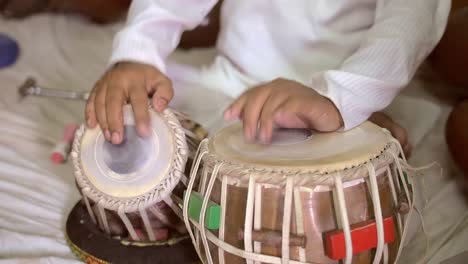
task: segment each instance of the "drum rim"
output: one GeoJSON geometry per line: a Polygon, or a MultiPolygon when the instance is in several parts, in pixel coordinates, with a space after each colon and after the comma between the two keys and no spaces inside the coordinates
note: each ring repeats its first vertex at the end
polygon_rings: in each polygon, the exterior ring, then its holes
{"type": "MultiPolygon", "coordinates": [[[[149,191],[142,195],[122,198],[109,195],[96,188],[89,180],[85,174],[83,166],[80,159],[80,153],[83,136],[87,128],[83,123],[76,132],[72,148],[71,156],[72,156],[75,178],[82,193],[94,202],[99,203],[103,207],[110,210],[122,210],[126,213],[136,212],[160,201],[169,196],[173,189],[179,182],[183,175],[189,152],[185,133],[178,119],[171,109],[167,108],[162,112],[155,112],[164,122],[172,134],[174,141],[174,150],[172,159],[172,165],[163,180],[160,182],[149,191]]],[[[154,111],[150,105],[150,111],[154,111]]]]}

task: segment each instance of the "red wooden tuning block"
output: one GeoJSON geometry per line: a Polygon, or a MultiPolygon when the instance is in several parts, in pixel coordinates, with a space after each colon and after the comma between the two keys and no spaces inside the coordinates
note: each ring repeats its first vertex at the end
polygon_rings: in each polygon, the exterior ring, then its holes
{"type": "MultiPolygon", "coordinates": [[[[377,228],[375,220],[370,220],[368,221],[359,223],[350,226],[353,250],[353,255],[372,249],[377,247],[377,228]]],[[[340,230],[332,231],[325,234],[325,252],[328,257],[334,260],[339,260],[345,258],[346,254],[346,248],[344,231],[340,230]]],[[[395,230],[393,217],[389,217],[383,219],[384,235],[384,243],[391,243],[395,238],[395,230]]]]}

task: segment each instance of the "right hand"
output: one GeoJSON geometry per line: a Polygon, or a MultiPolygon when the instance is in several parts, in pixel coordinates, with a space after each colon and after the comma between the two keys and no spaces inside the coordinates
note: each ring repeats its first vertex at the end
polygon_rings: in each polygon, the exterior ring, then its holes
{"type": "Polygon", "coordinates": [[[154,110],[160,112],[164,110],[173,97],[173,90],[171,81],[162,73],[152,66],[144,64],[131,62],[122,62],[117,64],[107,71],[95,85],[87,102],[85,115],[87,124],[89,128],[94,128],[98,123],[102,130],[106,139],[114,144],[120,144],[124,138],[123,119],[123,107],[128,101],[131,105],[135,116],[136,126],[139,135],[144,137],[150,135],[150,118],[148,108],[148,101],[150,96],[152,96],[152,104],[154,110]]]}

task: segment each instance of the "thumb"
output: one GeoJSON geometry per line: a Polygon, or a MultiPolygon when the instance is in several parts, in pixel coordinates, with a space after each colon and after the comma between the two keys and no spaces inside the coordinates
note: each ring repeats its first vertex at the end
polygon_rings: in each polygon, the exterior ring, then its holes
{"type": "Polygon", "coordinates": [[[306,128],[322,132],[327,132],[334,131],[340,128],[340,121],[341,117],[337,109],[335,109],[333,104],[324,100],[305,100],[301,99],[289,100],[279,109],[275,117],[275,122],[280,126],[292,128],[306,128]]]}
{"type": "Polygon", "coordinates": [[[174,94],[172,84],[170,80],[165,77],[160,80],[156,82],[152,82],[154,84],[149,87],[150,91],[150,93],[153,93],[152,101],[152,105],[154,109],[158,112],[162,112],[167,106],[172,99],[174,94]]]}

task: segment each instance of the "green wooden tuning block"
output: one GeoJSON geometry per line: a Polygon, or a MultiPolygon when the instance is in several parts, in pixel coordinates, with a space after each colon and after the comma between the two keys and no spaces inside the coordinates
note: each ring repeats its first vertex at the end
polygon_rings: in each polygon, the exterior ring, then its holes
{"type": "MultiPolygon", "coordinates": [[[[411,186],[412,182],[411,184],[411,180],[406,172],[403,172],[403,176],[406,183],[410,186],[411,186]]],[[[400,186],[403,187],[403,183],[401,182],[400,181],[400,186]]]]}
{"type": "MultiPolygon", "coordinates": [[[[220,223],[221,207],[217,204],[210,200],[208,203],[206,212],[205,217],[205,227],[211,230],[215,230],[219,229],[220,223]]],[[[191,191],[190,198],[188,206],[188,214],[191,219],[198,222],[200,217],[203,200],[204,198],[197,192],[191,191]]],[[[186,191],[184,191],[184,198],[186,194],[186,191]]]]}

